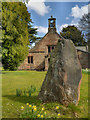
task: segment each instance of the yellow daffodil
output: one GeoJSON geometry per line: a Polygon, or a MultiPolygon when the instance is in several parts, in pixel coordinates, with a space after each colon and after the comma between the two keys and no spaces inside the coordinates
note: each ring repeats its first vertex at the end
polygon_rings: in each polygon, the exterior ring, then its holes
{"type": "Polygon", "coordinates": [[[32,107],[32,105],[29,105],[29,107],[32,107]]]}
{"type": "Polygon", "coordinates": [[[43,113],[46,114],[46,112],[43,113]]]}
{"type": "Polygon", "coordinates": [[[58,118],[60,115],[60,113],[58,113],[58,118]]]}
{"type": "Polygon", "coordinates": [[[43,115],[41,115],[41,118],[43,118],[43,115]]]}
{"type": "Polygon", "coordinates": [[[21,106],[21,110],[25,109],[23,108],[25,107],[21,106]]]}
{"type": "Polygon", "coordinates": [[[29,104],[30,103],[25,104],[28,106],[29,104]]]}
{"type": "Polygon", "coordinates": [[[36,108],[36,106],[33,106],[33,108],[36,108]]]}
{"type": "Polygon", "coordinates": [[[40,117],[40,114],[38,114],[37,117],[40,117]]]}
{"type": "Polygon", "coordinates": [[[38,110],[35,108],[37,107],[33,108],[34,111],[38,110]]]}
{"type": "Polygon", "coordinates": [[[44,106],[42,109],[43,112],[44,108],[44,106]]]}
{"type": "Polygon", "coordinates": [[[56,109],[59,109],[59,106],[56,106],[56,109]]]}

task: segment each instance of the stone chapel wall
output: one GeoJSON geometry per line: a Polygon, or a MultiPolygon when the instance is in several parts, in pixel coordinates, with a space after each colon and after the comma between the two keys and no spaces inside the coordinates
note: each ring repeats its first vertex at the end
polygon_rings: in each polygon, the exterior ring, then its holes
{"type": "Polygon", "coordinates": [[[85,52],[80,50],[77,50],[79,61],[80,59],[80,63],[82,67],[82,69],[90,68],[90,53],[89,52],[85,52]]]}

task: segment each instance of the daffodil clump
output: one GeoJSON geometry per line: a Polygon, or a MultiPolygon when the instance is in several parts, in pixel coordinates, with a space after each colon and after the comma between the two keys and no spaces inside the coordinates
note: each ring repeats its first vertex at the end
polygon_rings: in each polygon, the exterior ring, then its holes
{"type": "Polygon", "coordinates": [[[23,90],[21,89],[16,89],[16,96],[27,96],[31,97],[32,93],[36,92],[36,87],[32,85],[27,88],[23,90]]]}
{"type": "MultiPolygon", "coordinates": [[[[19,116],[22,118],[48,118],[47,113],[45,110],[45,107],[42,107],[41,109],[38,107],[34,105],[32,105],[28,103],[27,103],[25,107],[23,106],[21,106],[22,114],[19,116]]],[[[57,116],[54,117],[56,118],[61,118],[60,112],[60,108],[58,104],[54,109],[56,111],[57,115],[57,116]]]]}
{"type": "Polygon", "coordinates": [[[46,116],[46,112],[44,107],[41,108],[43,109],[39,109],[37,106],[29,104],[28,102],[25,107],[21,106],[21,110],[23,111],[21,115],[20,114],[20,118],[45,118],[46,116]]]}

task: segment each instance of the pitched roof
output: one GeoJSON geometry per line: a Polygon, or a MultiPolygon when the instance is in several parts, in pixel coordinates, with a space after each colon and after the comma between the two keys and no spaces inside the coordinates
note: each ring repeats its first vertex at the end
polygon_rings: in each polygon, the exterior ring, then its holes
{"type": "Polygon", "coordinates": [[[44,43],[44,44],[48,46],[49,45],[56,45],[59,38],[61,39],[62,38],[61,35],[60,35],[55,31],[53,32],[49,32],[46,34],[45,35],[32,49],[30,49],[29,53],[43,53],[45,52],[39,49],[41,44],[42,44],[43,41],[44,43]]]}

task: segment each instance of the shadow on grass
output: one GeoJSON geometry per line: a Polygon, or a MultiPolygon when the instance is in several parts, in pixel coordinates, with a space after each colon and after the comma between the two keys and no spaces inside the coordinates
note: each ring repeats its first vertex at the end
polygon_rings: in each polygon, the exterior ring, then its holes
{"type": "MultiPolygon", "coordinates": [[[[41,102],[38,98],[38,96],[34,96],[34,95],[30,97],[26,96],[22,96],[18,97],[15,95],[4,95],[3,97],[7,98],[8,99],[14,101],[12,102],[17,102],[25,104],[27,103],[37,105],[35,106],[40,106],[41,102]]],[[[60,105],[60,112],[62,116],[62,118],[66,117],[70,116],[68,117],[75,118],[76,116],[76,112],[79,118],[80,115],[79,115],[81,111],[79,107],[72,104],[71,104],[67,107],[63,106],[65,105],[60,105]]],[[[47,110],[51,112],[49,114],[53,113],[54,115],[56,113],[57,115],[57,112],[55,108],[59,103],[55,102],[57,103],[48,103],[44,105],[46,109],[47,110]]]]}
{"type": "Polygon", "coordinates": [[[32,97],[26,96],[19,96],[19,97],[15,95],[6,95],[2,96],[5,97],[13,101],[14,101],[26,104],[27,103],[39,105],[41,102],[38,98],[38,96],[30,96],[32,97]]]}

